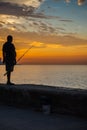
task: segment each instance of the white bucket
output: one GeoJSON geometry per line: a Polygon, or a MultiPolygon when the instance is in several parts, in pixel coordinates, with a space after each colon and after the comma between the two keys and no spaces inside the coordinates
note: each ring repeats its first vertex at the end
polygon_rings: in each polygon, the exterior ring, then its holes
{"type": "Polygon", "coordinates": [[[42,105],[42,109],[44,114],[49,115],[51,110],[51,109],[50,105],[42,105]]]}

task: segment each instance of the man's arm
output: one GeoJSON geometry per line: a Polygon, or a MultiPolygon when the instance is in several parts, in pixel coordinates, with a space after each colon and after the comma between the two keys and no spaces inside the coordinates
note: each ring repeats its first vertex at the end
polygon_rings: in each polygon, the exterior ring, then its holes
{"type": "Polygon", "coordinates": [[[13,43],[14,53],[14,65],[16,65],[16,57],[17,53],[16,55],[16,50],[14,45],[13,43]]]}
{"type": "Polygon", "coordinates": [[[6,55],[4,46],[3,45],[2,51],[3,59],[3,63],[5,63],[5,59],[6,55]]]}

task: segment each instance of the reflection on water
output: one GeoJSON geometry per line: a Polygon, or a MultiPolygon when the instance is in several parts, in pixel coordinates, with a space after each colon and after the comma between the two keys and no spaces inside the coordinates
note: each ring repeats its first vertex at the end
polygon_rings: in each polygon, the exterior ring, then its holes
{"type": "MultiPolygon", "coordinates": [[[[18,65],[14,67],[16,68],[15,69],[13,73],[12,74],[12,81],[16,83],[17,84],[41,84],[55,86],[67,87],[78,88],[87,89],[87,67],[86,65],[82,66],[84,65],[77,66],[79,65],[18,65]]],[[[1,82],[5,83],[6,81],[6,77],[3,76],[4,70],[4,66],[0,66],[1,73],[0,82],[3,83],[1,82]]]]}

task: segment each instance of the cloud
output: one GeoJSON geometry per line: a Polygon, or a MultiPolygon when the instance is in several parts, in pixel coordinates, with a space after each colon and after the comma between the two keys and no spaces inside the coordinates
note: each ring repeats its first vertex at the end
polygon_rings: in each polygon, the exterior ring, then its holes
{"type": "Polygon", "coordinates": [[[70,3],[72,1],[70,0],[64,0],[68,3],[70,3]]]}
{"type": "MultiPolygon", "coordinates": [[[[77,0],[77,4],[80,6],[84,4],[86,1],[87,0],[77,0]]],[[[72,1],[70,0],[64,0],[68,3],[70,3],[72,1]]]]}
{"type": "Polygon", "coordinates": [[[30,14],[28,13],[33,13],[35,9],[36,8],[29,6],[31,7],[24,6],[20,6],[16,4],[8,3],[0,2],[0,14],[4,14],[18,16],[27,16],[30,14]]]}
{"type": "Polygon", "coordinates": [[[0,28],[3,27],[2,23],[1,25],[0,23],[0,28]]]}
{"type": "Polygon", "coordinates": [[[21,37],[20,40],[23,36],[25,40],[26,38],[26,41],[30,41],[31,43],[35,41],[47,44],[49,43],[50,44],[59,44],[63,46],[72,46],[84,44],[86,45],[87,44],[87,40],[81,39],[77,37],[76,37],[74,33],[71,33],[67,32],[65,28],[63,27],[59,27],[55,28],[51,23],[50,25],[48,21],[47,23],[44,21],[40,20],[36,20],[32,18],[28,18],[26,19],[22,17],[19,18],[19,20],[16,16],[12,16],[6,15],[7,16],[2,15],[1,19],[3,19],[3,21],[0,20],[0,28],[3,28],[0,30],[0,34],[5,34],[6,36],[9,32],[9,34],[19,35],[17,36],[21,37]],[[4,32],[2,31],[5,30],[4,32]],[[31,30],[33,31],[30,31],[31,30]],[[6,33],[7,31],[7,34],[6,33]]]}
{"type": "Polygon", "coordinates": [[[49,45],[53,45],[57,47],[60,46],[68,47],[73,46],[83,46],[83,47],[87,46],[87,41],[86,39],[82,39],[78,37],[69,35],[62,36],[58,35],[57,36],[55,35],[56,36],[49,34],[42,33],[32,32],[17,32],[15,33],[14,31],[7,29],[3,29],[0,31],[1,37],[1,38],[5,40],[6,36],[9,34],[13,35],[14,39],[14,43],[16,44],[17,48],[17,49],[26,48],[33,43],[37,42],[38,44],[38,42],[41,43],[41,46],[38,47],[47,47],[49,45]]]}
{"type": "Polygon", "coordinates": [[[29,16],[34,17],[45,18],[45,16],[40,14],[36,14],[34,13],[44,1],[45,0],[14,0],[16,1],[8,0],[1,0],[0,3],[0,14],[8,15],[19,16],[29,16]]]}
{"type": "MultiPolygon", "coordinates": [[[[44,0],[28,0],[30,1],[26,0],[14,0],[16,1],[8,0],[1,0],[0,5],[0,14],[4,14],[18,16],[28,16],[36,18],[53,19],[53,18],[56,19],[60,19],[60,17],[59,16],[55,16],[51,15],[53,16],[48,15],[48,16],[43,13],[42,12],[42,11],[37,13],[35,12],[40,6],[41,8],[41,4],[46,1],[44,0]]],[[[52,8],[52,6],[51,8],[49,3],[49,8],[53,9],[52,8]]],[[[68,21],[72,21],[70,20],[65,20],[68,21]]],[[[43,11],[44,13],[44,8],[43,11]]]]}
{"type": "MultiPolygon", "coordinates": [[[[14,31],[15,33],[18,32],[33,32],[38,33],[44,35],[44,34],[49,35],[59,36],[57,35],[60,34],[64,36],[64,35],[68,34],[72,36],[74,33],[75,35],[75,27],[74,25],[75,21],[74,21],[75,19],[62,16],[63,17],[57,16],[60,14],[56,12],[55,14],[47,12],[48,10],[47,8],[48,6],[46,2],[48,2],[51,11],[53,10],[51,9],[57,9],[57,7],[55,8],[55,6],[52,6],[52,1],[49,0],[49,2],[44,0],[14,0],[16,1],[8,0],[0,0],[0,28],[3,28],[14,31]],[[43,9],[46,12],[42,12],[43,9]],[[72,29],[71,31],[71,27],[72,25],[72,29]],[[63,25],[66,24],[67,26],[63,25]],[[41,3],[45,2],[44,3],[44,4],[41,3]]],[[[70,0],[66,0],[66,2],[70,2],[70,0]]],[[[79,33],[78,29],[77,31],[76,29],[76,33],[79,33]]],[[[56,2],[61,1],[59,0],[55,0],[56,2]]]]}
{"type": "Polygon", "coordinates": [[[29,7],[30,6],[37,8],[41,5],[40,4],[45,0],[13,0],[15,1],[9,0],[0,0],[2,2],[6,3],[17,4],[21,6],[24,5],[29,7]]]}
{"type": "Polygon", "coordinates": [[[73,22],[73,20],[65,19],[61,19],[58,21],[67,22],[73,22]]]}
{"type": "Polygon", "coordinates": [[[6,28],[11,30],[15,31],[16,34],[16,31],[21,32],[29,32],[31,30],[35,32],[42,33],[40,32],[47,33],[56,33],[58,29],[53,26],[48,21],[47,23],[43,21],[40,19],[35,20],[35,18],[23,17],[19,17],[19,18],[16,16],[5,15],[1,15],[0,18],[1,19],[0,22],[0,27],[6,28]]]}
{"type": "MultiPolygon", "coordinates": [[[[87,0],[77,0],[77,4],[80,6],[84,4],[86,1],[87,0]]],[[[71,0],[63,0],[67,3],[71,3],[73,1],[71,0]]],[[[55,0],[53,1],[59,2],[61,0],[55,0]]],[[[76,2],[76,1],[75,0],[75,2],[76,2]]]]}
{"type": "Polygon", "coordinates": [[[46,19],[54,19],[52,18],[56,19],[59,19],[61,17],[57,16],[54,16],[46,15],[42,13],[33,13],[28,16],[30,16],[35,18],[46,19]]]}
{"type": "Polygon", "coordinates": [[[86,1],[87,0],[78,0],[78,4],[79,6],[83,5],[86,1]]]}
{"type": "Polygon", "coordinates": [[[66,47],[71,46],[75,46],[84,45],[82,46],[87,45],[87,40],[79,38],[79,37],[69,35],[63,36],[59,36],[61,35],[55,36],[50,34],[48,35],[43,33],[43,35],[41,34],[39,34],[35,32],[21,33],[22,32],[18,33],[18,36],[22,38],[25,38],[27,42],[28,41],[31,43],[36,41],[37,42],[47,44],[54,44],[55,45],[68,46],[66,47]]]}
{"type": "Polygon", "coordinates": [[[47,16],[42,13],[35,13],[35,12],[37,5],[36,8],[33,4],[32,6],[26,5],[22,4],[24,5],[20,4],[20,5],[16,3],[10,2],[11,3],[7,2],[0,2],[0,14],[9,15],[19,16],[23,16],[28,17],[26,16],[37,18],[41,18],[42,19],[43,18],[48,19],[57,18],[61,18],[57,16],[47,16]]]}

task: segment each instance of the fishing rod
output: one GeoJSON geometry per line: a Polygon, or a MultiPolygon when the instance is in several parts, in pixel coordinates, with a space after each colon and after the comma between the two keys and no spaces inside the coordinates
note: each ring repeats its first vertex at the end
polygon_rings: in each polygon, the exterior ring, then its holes
{"type": "MultiPolygon", "coordinates": [[[[24,56],[28,51],[34,47],[33,45],[27,49],[23,54],[21,57],[19,57],[16,63],[17,64],[24,56]]],[[[4,75],[5,77],[8,73],[8,70],[4,75]]]]}
{"type": "Polygon", "coordinates": [[[18,63],[24,56],[30,49],[34,47],[33,45],[27,49],[22,56],[18,59],[16,63],[18,63]]]}

